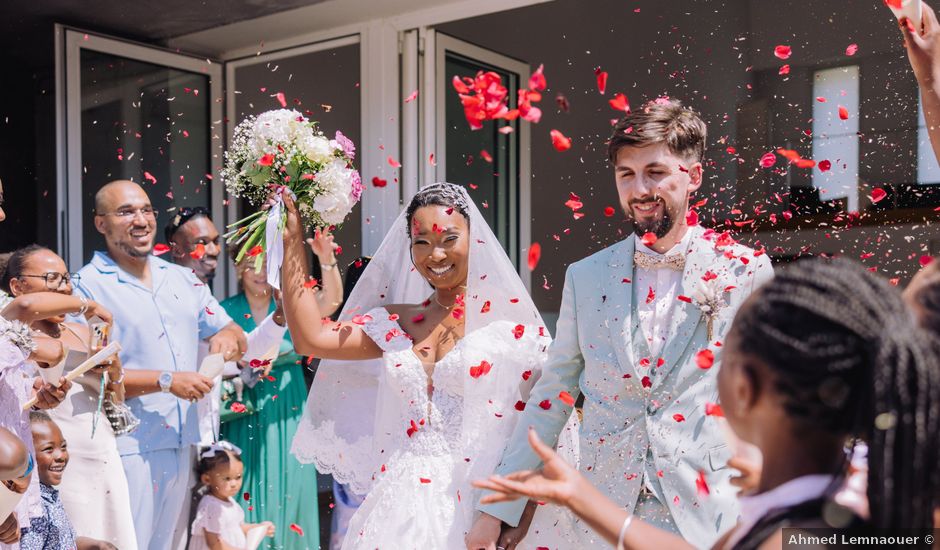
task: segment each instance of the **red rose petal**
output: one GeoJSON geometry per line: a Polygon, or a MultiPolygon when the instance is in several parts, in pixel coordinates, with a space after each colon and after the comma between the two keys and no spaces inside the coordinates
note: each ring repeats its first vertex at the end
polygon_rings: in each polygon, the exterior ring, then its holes
{"type": "Polygon", "coordinates": [[[628,98],[622,93],[619,93],[612,98],[608,102],[611,108],[617,111],[630,112],[630,106],[628,98]]]}
{"type": "Polygon", "coordinates": [[[158,243],[154,246],[153,253],[155,256],[159,256],[171,250],[171,248],[167,245],[162,243],[158,243]]]}
{"type": "Polygon", "coordinates": [[[778,58],[784,60],[788,59],[791,55],[792,51],[791,47],[786,45],[777,45],[774,50],[774,55],[778,58]]]}
{"type": "Polygon", "coordinates": [[[684,415],[677,413],[673,415],[673,417],[674,421],[679,422],[683,422],[686,420],[685,419],[684,415]]]}
{"type": "Polygon", "coordinates": [[[706,416],[724,417],[723,410],[719,404],[709,402],[705,404],[705,412],[706,416]]]}
{"type": "Polygon", "coordinates": [[[656,243],[658,239],[656,235],[651,232],[647,232],[642,236],[641,241],[644,245],[648,247],[652,247],[656,243]]]}
{"type": "Polygon", "coordinates": [[[522,373],[522,378],[527,381],[531,376],[532,375],[532,371],[531,370],[527,370],[522,373]]]}
{"type": "Polygon", "coordinates": [[[290,524],[290,529],[296,533],[300,536],[304,536],[304,532],[302,528],[299,526],[293,523],[290,524]]]}
{"type": "Polygon", "coordinates": [[[376,176],[372,178],[372,183],[374,187],[378,188],[382,188],[386,187],[387,183],[387,179],[378,178],[380,177],[376,176]]]}
{"type": "Polygon", "coordinates": [[[882,188],[874,188],[870,196],[872,203],[876,204],[881,201],[887,196],[887,192],[882,188]]]}
{"type": "Polygon", "coordinates": [[[539,407],[543,409],[544,410],[548,410],[551,408],[551,404],[550,400],[546,399],[539,403],[539,407]]]}
{"type": "Polygon", "coordinates": [[[533,242],[530,246],[528,253],[528,259],[527,261],[529,270],[533,272],[539,262],[541,254],[541,245],[537,242],[533,242]]]}
{"type": "Polygon", "coordinates": [[[839,118],[842,120],[846,120],[849,118],[849,114],[847,108],[844,108],[846,107],[839,105],[838,110],[839,118]]]}
{"type": "Polygon", "coordinates": [[[274,159],[274,154],[265,154],[256,162],[262,166],[272,166],[274,159]]]}
{"type": "Polygon", "coordinates": [[[598,90],[601,95],[605,94],[608,77],[608,73],[606,71],[602,71],[598,67],[595,71],[598,90]]]}
{"type": "Polygon", "coordinates": [[[558,396],[561,401],[570,407],[573,407],[575,403],[575,399],[566,391],[561,391],[558,396]]]}
{"type": "Polygon", "coordinates": [[[856,54],[858,50],[858,45],[853,43],[846,47],[845,54],[848,56],[852,56],[856,54]]]}
{"type": "Polygon", "coordinates": [[[827,160],[823,160],[818,162],[817,166],[821,172],[825,172],[831,169],[831,161],[827,160]]]}
{"type": "Polygon", "coordinates": [[[689,210],[686,216],[686,221],[687,225],[691,227],[693,226],[697,226],[699,222],[699,216],[695,210],[689,210]]]}
{"type": "Polygon", "coordinates": [[[705,349],[700,351],[696,355],[696,363],[699,368],[704,369],[709,369],[713,366],[715,358],[714,359],[714,354],[710,349],[705,349]]]}
{"type": "Polygon", "coordinates": [[[697,491],[700,496],[709,496],[710,492],[705,476],[704,471],[700,470],[698,473],[698,476],[696,480],[696,487],[697,491]]]}
{"type": "Polygon", "coordinates": [[[566,137],[559,131],[553,128],[550,132],[552,143],[555,149],[560,152],[563,152],[570,149],[572,141],[571,138],[566,137]]]}
{"type": "Polygon", "coordinates": [[[526,403],[524,401],[518,400],[515,405],[515,409],[518,411],[524,411],[526,407],[526,403]]]}
{"type": "Polygon", "coordinates": [[[761,156],[760,163],[763,168],[769,168],[773,167],[777,160],[776,156],[773,152],[769,152],[761,156]]]}
{"type": "Polygon", "coordinates": [[[525,325],[519,324],[514,327],[513,331],[512,331],[515,338],[516,340],[521,339],[524,334],[525,329],[525,325]]]}
{"type": "Polygon", "coordinates": [[[615,213],[615,209],[612,207],[609,206],[605,207],[604,212],[605,217],[612,217],[615,213]]]}

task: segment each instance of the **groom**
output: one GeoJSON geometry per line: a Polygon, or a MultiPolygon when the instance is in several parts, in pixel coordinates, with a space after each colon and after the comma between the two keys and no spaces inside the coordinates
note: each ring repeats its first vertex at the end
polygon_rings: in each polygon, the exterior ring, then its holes
{"type": "MultiPolygon", "coordinates": [[[[636,234],[568,267],[556,335],[547,361],[507,447],[497,474],[537,468],[540,462],[527,442],[527,428],[534,427],[542,439],[553,446],[572,409],[560,397],[584,395],[583,419],[580,434],[580,470],[594,485],[641,519],[681,535],[697,546],[709,546],[737,521],[739,511],[726,463],[732,454],[716,422],[717,374],[722,341],[738,306],[760,284],[773,276],[768,256],[735,243],[728,234],[705,230],[697,225],[697,215],[689,212],[690,196],[702,186],[706,128],[700,117],[674,100],[659,99],[624,117],[615,127],[607,148],[621,205],[636,234]]],[[[468,537],[468,549],[513,548],[521,537],[519,529],[506,529],[500,540],[501,525],[518,526],[526,505],[524,501],[484,506],[468,537]]],[[[585,524],[576,526],[585,544],[593,536],[585,524]]]]}

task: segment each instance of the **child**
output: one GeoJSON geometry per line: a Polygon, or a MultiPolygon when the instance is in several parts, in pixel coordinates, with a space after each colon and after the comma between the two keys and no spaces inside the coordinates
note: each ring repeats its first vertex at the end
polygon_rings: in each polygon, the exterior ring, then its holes
{"type": "Polygon", "coordinates": [[[274,536],[275,528],[273,523],[250,524],[244,522],[245,512],[234,499],[239,493],[242,486],[243,466],[240,449],[228,442],[222,441],[211,445],[200,453],[197,471],[205,493],[200,500],[191,532],[190,550],[244,550],[247,545],[247,533],[256,527],[267,526],[266,536],[274,536]]]}
{"type": "Polygon", "coordinates": [[[65,512],[56,486],[60,484],[69,459],[67,444],[57,424],[44,411],[32,411],[29,415],[34,447],[36,452],[35,465],[39,477],[43,512],[41,517],[31,518],[29,528],[23,530],[20,542],[20,550],[117,550],[109,543],[85,537],[77,537],[74,529],[65,512]]]}

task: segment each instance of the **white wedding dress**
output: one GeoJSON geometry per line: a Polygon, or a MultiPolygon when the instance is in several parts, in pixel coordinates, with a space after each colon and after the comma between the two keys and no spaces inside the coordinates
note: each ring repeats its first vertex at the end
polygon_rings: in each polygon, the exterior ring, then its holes
{"type": "MultiPolygon", "coordinates": [[[[343,549],[462,549],[481,494],[470,482],[490,476],[498,465],[532,385],[538,376],[550,341],[540,315],[504,250],[463,188],[450,186],[470,220],[470,247],[467,286],[464,296],[465,336],[434,365],[425,365],[412,348],[414,344],[385,305],[422,303],[434,291],[411,264],[408,225],[404,211],[396,221],[346,301],[340,318],[357,324],[384,351],[381,359],[365,361],[321,361],[291,451],[300,462],[315,464],[318,472],[328,473],[353,492],[367,497],[350,521],[343,549]]],[[[540,507],[521,548],[568,548],[569,518],[558,507],[540,507]]],[[[577,418],[574,414],[559,440],[558,450],[569,463],[577,463],[577,418]]]]}
{"type": "MultiPolygon", "coordinates": [[[[383,307],[368,312],[371,319],[362,328],[383,350],[384,371],[378,388],[407,404],[392,424],[398,426],[397,433],[391,433],[394,451],[385,458],[371,491],[350,522],[343,549],[410,548],[462,548],[473,519],[474,505],[480,494],[470,484],[469,473],[475,469],[473,462],[488,454],[491,471],[511,431],[517,409],[501,410],[488,401],[474,403],[466,399],[466,389],[475,381],[470,368],[481,378],[497,375],[492,371],[515,361],[515,356],[538,358],[549,340],[530,328],[516,341],[511,322],[496,322],[463,337],[451,351],[434,365],[424,365],[413,350],[411,341],[383,307]],[[480,450],[477,456],[466,456],[464,429],[472,424],[476,415],[505,418],[506,429],[490,434],[493,447],[480,450]],[[483,360],[492,365],[490,372],[483,374],[483,360]]],[[[513,365],[529,370],[540,365],[513,365]]]]}

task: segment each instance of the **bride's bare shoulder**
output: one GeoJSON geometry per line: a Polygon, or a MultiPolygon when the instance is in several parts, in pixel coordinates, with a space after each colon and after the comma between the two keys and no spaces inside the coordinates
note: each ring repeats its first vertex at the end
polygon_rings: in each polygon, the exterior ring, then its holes
{"type": "Polygon", "coordinates": [[[409,318],[419,312],[423,308],[422,304],[391,304],[384,307],[390,314],[394,314],[404,318],[409,318]]]}

